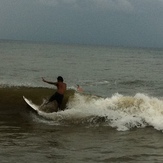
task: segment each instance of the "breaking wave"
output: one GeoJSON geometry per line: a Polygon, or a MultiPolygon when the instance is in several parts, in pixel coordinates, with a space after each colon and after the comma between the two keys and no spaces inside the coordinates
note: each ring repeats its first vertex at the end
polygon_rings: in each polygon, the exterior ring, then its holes
{"type": "Polygon", "coordinates": [[[68,100],[67,106],[67,110],[61,112],[49,114],[41,113],[39,114],[47,118],[53,119],[54,121],[66,124],[76,124],[81,125],[86,124],[96,126],[109,126],[115,128],[120,131],[124,131],[129,130],[135,128],[143,128],[148,126],[152,126],[154,128],[158,130],[163,130],[163,101],[160,99],[152,97],[142,94],[138,93],[134,96],[125,96],[118,94],[116,94],[109,98],[102,98],[94,96],[88,95],[82,95],[75,92],[74,97],[68,100]]]}
{"type": "MultiPolygon", "coordinates": [[[[39,116],[35,114],[36,116],[33,115],[33,120],[58,125],[73,125],[96,126],[107,126],[122,131],[130,130],[134,128],[139,128],[152,127],[158,130],[163,130],[163,100],[156,97],[151,97],[147,95],[140,93],[135,94],[135,96],[125,96],[121,94],[115,94],[110,97],[103,98],[94,95],[79,93],[72,89],[70,89],[66,92],[63,104],[65,111],[61,111],[56,113],[50,113],[38,112],[39,116]]],[[[1,111],[2,109],[6,112],[7,108],[12,108],[12,111],[17,110],[17,112],[24,109],[29,106],[25,103],[22,97],[25,96],[39,106],[41,104],[44,98],[48,98],[50,95],[54,93],[54,89],[43,88],[21,87],[4,87],[0,89],[0,99],[1,111]]]]}

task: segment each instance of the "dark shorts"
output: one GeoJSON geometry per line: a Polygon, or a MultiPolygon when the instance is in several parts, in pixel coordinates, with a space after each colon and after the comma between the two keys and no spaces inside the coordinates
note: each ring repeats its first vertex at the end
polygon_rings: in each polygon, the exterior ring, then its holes
{"type": "Polygon", "coordinates": [[[63,95],[58,93],[57,91],[55,94],[50,97],[49,102],[56,101],[57,101],[58,105],[59,108],[61,104],[64,96],[63,95]]]}

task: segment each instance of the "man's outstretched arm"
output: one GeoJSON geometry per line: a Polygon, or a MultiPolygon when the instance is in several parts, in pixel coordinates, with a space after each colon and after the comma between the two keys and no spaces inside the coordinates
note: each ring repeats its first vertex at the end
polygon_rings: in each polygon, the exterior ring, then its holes
{"type": "Polygon", "coordinates": [[[42,81],[48,83],[49,84],[56,85],[58,83],[45,80],[42,76],[42,81]]]}

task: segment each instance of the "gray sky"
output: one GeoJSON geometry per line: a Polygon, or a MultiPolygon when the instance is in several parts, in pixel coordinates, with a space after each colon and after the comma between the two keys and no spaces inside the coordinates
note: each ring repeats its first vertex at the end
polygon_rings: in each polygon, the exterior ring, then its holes
{"type": "Polygon", "coordinates": [[[51,41],[63,43],[99,44],[104,45],[127,46],[150,47],[159,47],[163,48],[163,0],[0,0],[0,39],[26,40],[35,41],[51,41]]]}

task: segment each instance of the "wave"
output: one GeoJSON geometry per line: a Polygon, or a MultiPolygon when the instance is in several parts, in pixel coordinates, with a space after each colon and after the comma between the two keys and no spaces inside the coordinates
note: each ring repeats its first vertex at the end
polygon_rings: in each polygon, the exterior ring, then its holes
{"type": "MultiPolygon", "coordinates": [[[[142,93],[138,93],[134,96],[125,96],[118,93],[106,98],[95,96],[96,95],[81,94],[70,88],[65,94],[65,98],[63,104],[65,111],[61,111],[56,113],[47,113],[39,112],[40,116],[35,116],[34,119],[38,121],[42,121],[42,117],[44,118],[46,123],[51,123],[57,125],[75,125],[98,126],[108,126],[116,129],[122,131],[130,130],[134,128],[144,128],[150,126],[158,130],[163,130],[163,100],[156,97],[151,97],[142,93]]],[[[36,104],[40,105],[43,99],[54,93],[54,89],[43,88],[21,87],[7,87],[5,88],[0,88],[0,100],[1,108],[7,109],[5,108],[11,107],[14,109],[25,108],[26,105],[22,97],[23,95],[30,99],[36,104]]]]}
{"type": "MultiPolygon", "coordinates": [[[[0,87],[0,102],[1,108],[5,108],[9,107],[16,108],[21,108],[25,106],[24,104],[23,96],[27,97],[28,98],[38,105],[40,105],[43,101],[44,99],[48,99],[50,96],[54,94],[55,90],[51,88],[41,87],[35,87],[17,86],[10,86],[4,85],[0,87]]],[[[65,107],[68,99],[68,97],[72,96],[74,94],[75,90],[70,89],[66,92],[62,107],[65,107]]]]}
{"type": "Polygon", "coordinates": [[[117,84],[126,85],[127,87],[132,86],[133,88],[133,86],[137,87],[142,86],[146,86],[151,87],[155,84],[151,81],[139,80],[130,80],[126,81],[122,81],[117,84]]]}
{"type": "Polygon", "coordinates": [[[78,125],[109,126],[116,129],[120,131],[124,131],[129,130],[135,128],[144,128],[150,126],[158,130],[163,130],[163,100],[154,97],[150,97],[147,95],[138,93],[134,96],[125,96],[118,94],[116,94],[109,98],[105,98],[89,95],[85,95],[76,93],[72,96],[67,105],[67,109],[63,112],[54,113],[52,114],[40,113],[41,116],[54,120],[58,124],[69,124],[78,125]]]}

